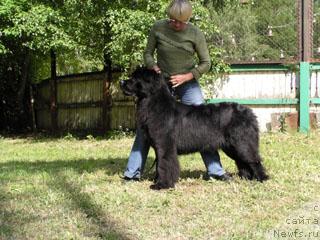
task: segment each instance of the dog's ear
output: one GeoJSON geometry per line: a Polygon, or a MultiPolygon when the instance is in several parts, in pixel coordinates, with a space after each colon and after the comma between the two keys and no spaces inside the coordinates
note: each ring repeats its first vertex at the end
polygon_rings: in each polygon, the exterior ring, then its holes
{"type": "Polygon", "coordinates": [[[154,91],[158,91],[163,88],[167,88],[167,85],[164,74],[162,73],[158,73],[154,71],[153,72],[152,74],[153,78],[153,83],[154,87],[153,89],[154,91]]]}
{"type": "Polygon", "coordinates": [[[164,74],[162,73],[158,73],[152,70],[148,70],[152,72],[149,72],[149,74],[153,77],[149,77],[149,79],[152,79],[152,86],[149,90],[149,91],[152,95],[160,91],[164,93],[167,93],[171,95],[170,84],[172,83],[167,82],[167,81],[164,74]]]}
{"type": "Polygon", "coordinates": [[[135,86],[135,91],[137,96],[141,98],[143,98],[154,95],[160,91],[164,91],[164,89],[167,89],[167,86],[164,75],[160,73],[155,72],[153,69],[149,69],[144,67],[139,67],[133,72],[132,77],[133,80],[134,78],[135,86]]]}

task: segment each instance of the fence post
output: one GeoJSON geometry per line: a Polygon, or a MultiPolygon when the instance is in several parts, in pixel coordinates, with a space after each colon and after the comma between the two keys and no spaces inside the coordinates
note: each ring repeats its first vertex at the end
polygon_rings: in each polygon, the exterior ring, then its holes
{"type": "Polygon", "coordinates": [[[50,91],[51,95],[50,98],[50,102],[51,122],[51,127],[53,132],[56,132],[58,128],[58,118],[57,99],[57,86],[56,67],[56,55],[54,51],[55,50],[50,50],[51,60],[51,70],[50,87],[50,91]]]}
{"type": "Polygon", "coordinates": [[[105,132],[111,129],[111,109],[112,103],[110,89],[111,84],[112,80],[112,63],[109,56],[105,55],[105,61],[104,72],[106,73],[106,77],[104,81],[103,92],[103,96],[102,123],[103,131],[105,131],[105,132]]]}
{"type": "Polygon", "coordinates": [[[303,133],[307,133],[310,129],[309,109],[310,99],[310,63],[306,62],[300,62],[300,80],[299,107],[299,131],[303,133]]]}
{"type": "Polygon", "coordinates": [[[312,57],[312,49],[313,17],[313,0],[299,0],[299,16],[300,20],[299,29],[300,67],[300,76],[299,109],[299,131],[303,133],[309,132],[310,128],[310,119],[309,115],[310,105],[309,107],[310,101],[310,61],[312,57]]]}
{"type": "Polygon", "coordinates": [[[300,45],[300,60],[303,62],[308,62],[312,58],[313,38],[313,0],[301,0],[300,6],[300,41],[299,39],[300,45]]]}

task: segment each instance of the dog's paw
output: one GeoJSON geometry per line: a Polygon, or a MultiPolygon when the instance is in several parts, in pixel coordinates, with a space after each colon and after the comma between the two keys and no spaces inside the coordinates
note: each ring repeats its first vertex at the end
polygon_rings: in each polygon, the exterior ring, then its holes
{"type": "Polygon", "coordinates": [[[157,184],[152,184],[150,187],[150,189],[155,190],[167,189],[174,188],[174,186],[170,186],[170,185],[155,183],[157,184]]]}
{"type": "Polygon", "coordinates": [[[253,174],[246,170],[243,170],[243,169],[239,171],[238,176],[242,179],[249,180],[253,180],[253,174]]]}
{"type": "Polygon", "coordinates": [[[161,190],[161,187],[160,186],[156,184],[152,184],[150,187],[150,189],[155,190],[161,190]]]}
{"type": "Polygon", "coordinates": [[[256,177],[256,180],[260,182],[263,182],[269,179],[270,178],[267,174],[263,173],[265,174],[261,174],[260,176],[256,177]]]}

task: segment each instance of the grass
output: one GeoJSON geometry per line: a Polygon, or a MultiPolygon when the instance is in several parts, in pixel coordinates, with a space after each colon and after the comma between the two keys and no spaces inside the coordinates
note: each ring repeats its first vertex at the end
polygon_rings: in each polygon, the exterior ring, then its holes
{"type": "MultiPolygon", "coordinates": [[[[320,132],[314,132],[307,136],[299,134],[264,134],[261,138],[261,152],[271,180],[263,183],[244,181],[235,176],[231,184],[216,181],[208,182],[202,180],[204,166],[199,154],[185,156],[180,158],[182,171],[180,181],[174,190],[162,191],[150,191],[152,172],[147,174],[141,182],[123,182],[121,178],[133,138],[126,138],[110,140],[99,140],[92,138],[85,140],[78,140],[71,137],[59,139],[53,139],[34,137],[17,138],[9,137],[0,137],[0,239],[140,239],[291,239],[296,228],[305,235],[313,233],[309,239],[319,239],[319,225],[306,219],[319,219],[320,209],[320,193],[319,189],[320,177],[320,150],[319,146],[320,132]]],[[[221,153],[223,166],[231,173],[237,173],[233,162],[221,153]]],[[[155,154],[151,150],[146,169],[150,168],[155,154]]]]}

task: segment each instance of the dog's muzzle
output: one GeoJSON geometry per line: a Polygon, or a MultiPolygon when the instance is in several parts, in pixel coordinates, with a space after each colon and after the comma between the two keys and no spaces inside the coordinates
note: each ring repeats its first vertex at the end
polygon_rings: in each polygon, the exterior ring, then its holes
{"type": "Polygon", "coordinates": [[[120,83],[120,87],[123,88],[125,87],[126,83],[126,81],[125,80],[121,80],[120,83]]]}
{"type": "Polygon", "coordinates": [[[132,96],[134,94],[128,89],[127,88],[127,81],[123,80],[121,80],[120,83],[120,87],[124,94],[124,95],[128,96],[132,96]]]}

